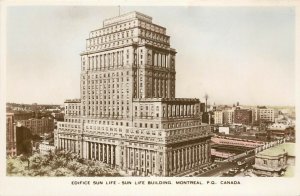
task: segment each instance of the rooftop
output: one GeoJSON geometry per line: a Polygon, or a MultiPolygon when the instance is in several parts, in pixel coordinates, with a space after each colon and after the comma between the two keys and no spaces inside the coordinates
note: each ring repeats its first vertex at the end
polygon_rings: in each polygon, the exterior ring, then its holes
{"type": "Polygon", "coordinates": [[[104,27],[108,26],[121,22],[135,18],[136,18],[152,23],[152,17],[146,15],[139,12],[134,11],[132,12],[126,13],[119,16],[114,17],[107,19],[104,20],[103,25],[104,27]]]}
{"type": "Polygon", "coordinates": [[[64,104],[65,103],[81,103],[81,99],[69,99],[65,100],[64,104]]]}

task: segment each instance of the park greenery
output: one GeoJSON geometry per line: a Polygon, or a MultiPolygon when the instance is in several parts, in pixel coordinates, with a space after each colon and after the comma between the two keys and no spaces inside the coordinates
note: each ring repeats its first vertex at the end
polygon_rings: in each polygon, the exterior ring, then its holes
{"type": "Polygon", "coordinates": [[[37,153],[30,156],[23,156],[7,157],[7,175],[10,176],[73,176],[83,176],[87,177],[106,176],[121,176],[116,168],[111,168],[106,164],[96,161],[88,160],[84,160],[76,154],[70,152],[60,151],[56,151],[55,153],[51,153],[44,155],[37,153]]]}

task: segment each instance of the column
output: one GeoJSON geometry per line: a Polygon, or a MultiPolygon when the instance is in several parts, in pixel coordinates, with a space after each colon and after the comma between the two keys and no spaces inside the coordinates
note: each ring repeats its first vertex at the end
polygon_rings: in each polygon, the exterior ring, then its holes
{"type": "Polygon", "coordinates": [[[107,144],[107,163],[110,164],[110,146],[111,145],[107,144]]]}
{"type": "Polygon", "coordinates": [[[180,149],[181,159],[181,171],[184,170],[185,165],[184,160],[184,152],[182,148],[180,149]]]}
{"type": "Polygon", "coordinates": [[[186,151],[185,148],[182,148],[182,157],[183,161],[182,159],[183,165],[183,170],[185,170],[186,166],[186,153],[185,155],[186,151]]]}
{"type": "Polygon", "coordinates": [[[194,165],[194,146],[191,146],[190,151],[191,149],[191,166],[193,169],[194,165]]]}
{"type": "Polygon", "coordinates": [[[117,144],[115,147],[114,151],[115,157],[115,165],[117,166],[121,166],[120,153],[121,155],[121,147],[117,144]]]}
{"type": "Polygon", "coordinates": [[[97,159],[97,143],[94,143],[94,157],[96,161],[97,159]]]}
{"type": "Polygon", "coordinates": [[[177,155],[175,150],[174,152],[173,150],[173,171],[176,172],[177,170],[177,164],[176,155],[177,155]]]}
{"type": "Polygon", "coordinates": [[[87,145],[89,145],[87,141],[85,141],[85,150],[84,154],[85,152],[84,157],[87,159],[89,159],[89,146],[87,145]]]}
{"type": "Polygon", "coordinates": [[[106,159],[105,154],[106,154],[105,151],[106,153],[105,149],[106,151],[105,144],[103,144],[102,147],[102,153],[103,151],[102,156],[103,162],[106,163],[106,160],[105,157],[106,159]]]}
{"type": "Polygon", "coordinates": [[[113,145],[110,145],[110,164],[113,165],[113,155],[114,157],[113,150],[113,145]]]}
{"type": "Polygon", "coordinates": [[[197,162],[199,166],[200,164],[200,145],[197,145],[197,162]]]}
{"type": "Polygon", "coordinates": [[[90,149],[90,142],[87,142],[87,159],[90,159],[91,158],[90,149]]]}
{"type": "Polygon", "coordinates": [[[92,142],[90,142],[90,152],[91,160],[95,159],[94,158],[94,143],[92,142]]]}
{"type": "Polygon", "coordinates": [[[111,162],[110,160],[111,164],[111,165],[115,165],[115,147],[113,144],[111,147],[110,153],[111,151],[111,157],[110,155],[111,159],[110,157],[111,162]]]}
{"type": "Polygon", "coordinates": [[[200,162],[202,165],[203,159],[203,152],[202,154],[203,148],[201,143],[200,145],[200,162]]]}
{"type": "Polygon", "coordinates": [[[85,157],[86,153],[85,155],[86,149],[86,143],[84,140],[82,143],[83,147],[82,145],[81,159],[82,158],[86,159],[86,155],[85,157]]]}
{"type": "Polygon", "coordinates": [[[170,177],[170,174],[173,170],[173,153],[171,150],[169,153],[169,174],[168,174],[170,177]]]}
{"type": "Polygon", "coordinates": [[[185,156],[186,160],[186,165],[185,169],[189,168],[189,163],[188,159],[189,159],[188,153],[189,153],[187,146],[185,149],[185,154],[186,158],[185,156]]]}
{"type": "Polygon", "coordinates": [[[181,158],[180,154],[180,150],[178,148],[177,153],[177,161],[178,167],[178,171],[180,171],[181,167],[181,160],[180,156],[181,158]]]}
{"type": "Polygon", "coordinates": [[[100,161],[104,162],[103,161],[103,144],[101,143],[99,147],[100,147],[100,161]]]}
{"type": "Polygon", "coordinates": [[[100,152],[101,148],[101,144],[99,142],[98,144],[98,160],[101,161],[100,158],[101,160],[101,156],[100,152]]]}
{"type": "Polygon", "coordinates": [[[189,146],[188,148],[189,150],[189,168],[192,168],[192,162],[193,164],[192,157],[192,147],[189,146]]]}
{"type": "Polygon", "coordinates": [[[106,148],[107,152],[107,156],[106,154],[107,159],[107,163],[110,164],[110,158],[109,154],[110,154],[109,150],[110,146],[109,148],[110,145],[107,144],[107,148],[106,146],[107,150],[106,148]]]}

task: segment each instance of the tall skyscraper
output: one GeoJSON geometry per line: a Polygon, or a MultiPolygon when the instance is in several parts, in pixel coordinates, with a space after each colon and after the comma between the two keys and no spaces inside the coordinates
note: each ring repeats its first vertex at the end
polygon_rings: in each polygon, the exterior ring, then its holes
{"type": "Polygon", "coordinates": [[[151,17],[138,12],[131,12],[126,14],[104,20],[103,27],[90,32],[86,45],[86,51],[81,53],[81,99],[69,100],[65,101],[65,122],[59,122],[55,134],[55,144],[57,148],[69,150],[80,154],[83,158],[98,160],[120,168],[133,175],[144,175],[173,176],[210,164],[210,130],[209,126],[201,124],[200,103],[198,99],[175,98],[175,60],[176,50],[170,47],[170,37],[166,33],[166,28],[153,23],[151,17]]]}

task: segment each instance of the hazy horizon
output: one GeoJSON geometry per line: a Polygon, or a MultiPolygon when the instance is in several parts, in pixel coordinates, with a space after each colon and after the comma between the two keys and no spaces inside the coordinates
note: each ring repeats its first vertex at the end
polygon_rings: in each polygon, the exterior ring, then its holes
{"type": "MultiPolygon", "coordinates": [[[[122,14],[131,11],[138,11],[153,17],[153,23],[166,27],[167,34],[171,36],[171,47],[177,49],[176,62],[176,97],[198,98],[204,103],[204,94],[209,94],[209,103],[219,105],[231,105],[237,102],[243,105],[295,106],[295,9],[290,7],[167,7],[128,7],[121,7],[122,14]]],[[[7,8],[7,86],[6,101],[10,102],[30,104],[34,103],[43,104],[56,104],[61,105],[67,99],[80,98],[80,52],[85,51],[85,41],[88,37],[90,31],[101,28],[103,20],[118,15],[118,7],[82,6],[15,6],[7,8]]]]}

